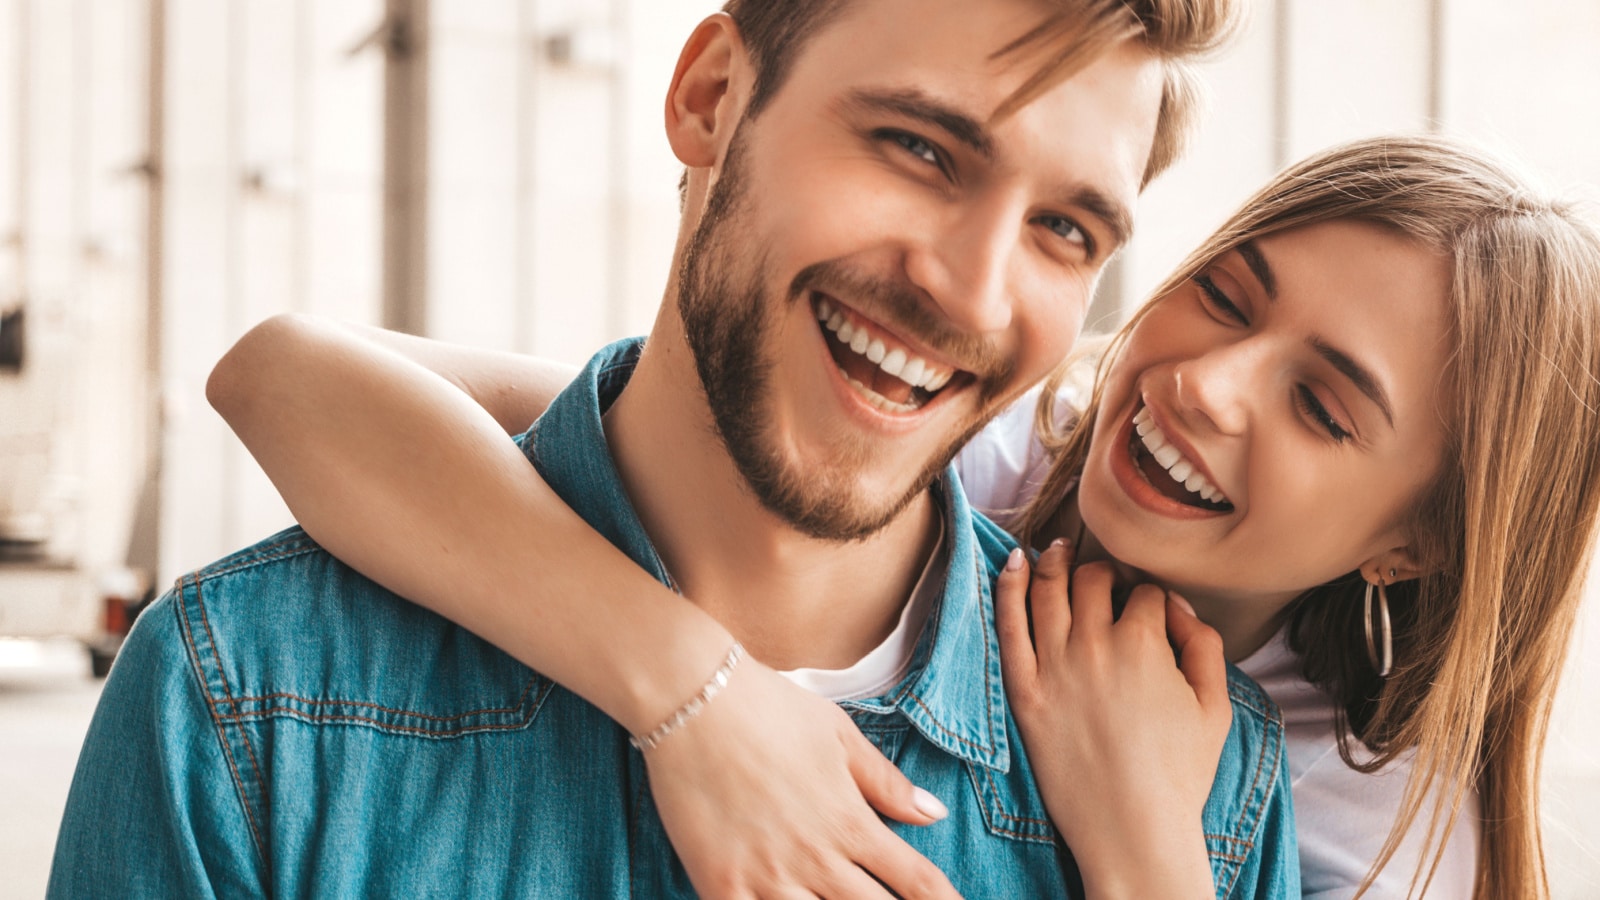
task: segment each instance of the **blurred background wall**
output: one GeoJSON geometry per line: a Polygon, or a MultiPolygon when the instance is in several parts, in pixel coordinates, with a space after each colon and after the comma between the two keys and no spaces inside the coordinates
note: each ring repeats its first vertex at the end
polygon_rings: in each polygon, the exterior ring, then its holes
{"type": "MultiPolygon", "coordinates": [[[[660,106],[680,43],[714,0],[0,0],[0,313],[26,322],[27,360],[10,370],[0,358],[0,529],[51,543],[57,556],[89,568],[132,562],[160,583],[291,522],[268,482],[203,400],[204,379],[215,360],[248,326],[277,311],[307,311],[578,363],[609,338],[646,331],[663,287],[676,221],[676,165],[661,134],[660,106]]],[[[1337,140],[1391,130],[1444,129],[1498,145],[1545,172],[1559,186],[1600,184],[1600,3],[1584,0],[1258,0],[1243,40],[1207,67],[1214,108],[1190,157],[1146,193],[1138,236],[1106,276],[1094,314],[1108,328],[1226,213],[1281,165],[1337,140]]],[[[1600,670],[1600,620],[1591,601],[1562,699],[1548,763],[1552,861],[1558,888],[1573,897],[1600,893],[1600,670]]]]}

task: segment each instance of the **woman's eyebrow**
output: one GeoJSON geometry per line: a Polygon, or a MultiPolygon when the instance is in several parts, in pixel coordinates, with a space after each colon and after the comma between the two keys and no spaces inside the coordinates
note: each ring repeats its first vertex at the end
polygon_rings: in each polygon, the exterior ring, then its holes
{"type": "Polygon", "coordinates": [[[1371,399],[1380,409],[1392,429],[1394,424],[1391,403],[1380,381],[1367,369],[1346,353],[1329,344],[1319,337],[1308,337],[1308,342],[1315,352],[1348,378],[1360,391],[1371,399]]]}
{"type": "Polygon", "coordinates": [[[1278,298],[1276,280],[1269,264],[1254,241],[1246,241],[1236,248],[1265,291],[1269,300],[1274,301],[1278,298]]]}

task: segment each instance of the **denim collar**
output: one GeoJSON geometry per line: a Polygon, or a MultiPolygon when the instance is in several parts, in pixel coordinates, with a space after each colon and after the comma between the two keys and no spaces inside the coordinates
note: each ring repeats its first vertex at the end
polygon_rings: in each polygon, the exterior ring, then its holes
{"type": "MultiPolygon", "coordinates": [[[[934,490],[944,509],[950,552],[942,599],[930,615],[917,644],[907,676],[880,699],[843,703],[846,708],[869,714],[899,712],[929,741],[959,759],[1004,772],[1010,768],[1007,716],[990,588],[996,571],[994,556],[979,545],[978,523],[965,498],[953,469],[947,469],[934,490]]],[[[548,484],[588,523],[661,582],[673,584],[628,497],[608,447],[601,417],[627,384],[639,360],[645,341],[635,338],[616,342],[597,353],[574,381],[551,404],[523,442],[525,451],[548,484]]],[[[1000,537],[1003,551],[1011,545],[1000,537]]],[[[990,526],[991,537],[1002,533],[990,526]]]]}

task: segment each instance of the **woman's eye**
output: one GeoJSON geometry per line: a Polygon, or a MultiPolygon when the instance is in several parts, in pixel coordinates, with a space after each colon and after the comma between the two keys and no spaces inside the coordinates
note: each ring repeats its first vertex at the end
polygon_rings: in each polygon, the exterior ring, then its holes
{"type": "Polygon", "coordinates": [[[1214,308],[1219,314],[1240,324],[1249,325],[1248,319],[1243,313],[1214,282],[1208,275],[1195,275],[1193,281],[1201,290],[1208,305],[1214,308]]]}
{"type": "Polygon", "coordinates": [[[1303,412],[1323,428],[1335,442],[1342,443],[1351,436],[1350,432],[1342,427],[1308,386],[1300,385],[1296,387],[1297,404],[1303,412]]]}

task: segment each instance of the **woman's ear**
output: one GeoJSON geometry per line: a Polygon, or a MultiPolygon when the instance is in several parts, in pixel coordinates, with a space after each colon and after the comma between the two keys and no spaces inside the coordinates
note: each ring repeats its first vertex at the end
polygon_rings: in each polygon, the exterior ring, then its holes
{"type": "Polygon", "coordinates": [[[1439,567],[1423,562],[1410,546],[1402,546],[1385,551],[1366,561],[1360,568],[1363,578],[1370,583],[1389,585],[1417,578],[1434,572],[1439,567]]]}
{"type": "Polygon", "coordinates": [[[753,78],[753,72],[735,23],[727,14],[719,13],[706,18],[692,33],[681,52],[666,99],[665,116],[668,140],[679,161],[691,168],[708,168],[718,162],[741,116],[753,78]]]}

